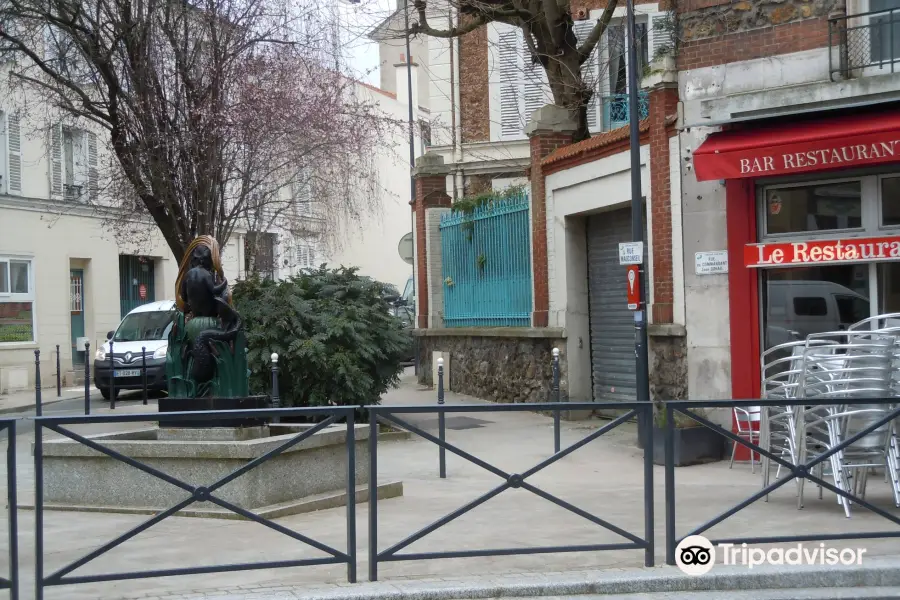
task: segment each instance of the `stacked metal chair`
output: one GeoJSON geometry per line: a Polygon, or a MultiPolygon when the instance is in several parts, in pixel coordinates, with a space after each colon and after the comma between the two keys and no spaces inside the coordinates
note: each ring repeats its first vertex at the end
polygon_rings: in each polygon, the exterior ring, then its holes
{"type": "MultiPolygon", "coordinates": [[[[891,408],[886,405],[853,405],[840,401],[899,396],[900,378],[897,374],[900,363],[900,327],[879,327],[889,315],[856,324],[847,330],[810,335],[807,339],[773,347],[762,355],[762,397],[768,399],[811,399],[808,405],[767,407],[763,410],[760,439],[763,447],[796,464],[803,464],[828,451],[882,418],[891,408]]],[[[826,467],[836,487],[863,498],[869,472],[874,468],[884,467],[893,490],[895,502],[900,506],[900,447],[896,422],[878,428],[817,465],[816,474],[823,479],[826,467]]],[[[763,487],[770,484],[771,461],[762,457],[763,487]]],[[[804,480],[797,479],[798,507],[803,507],[804,480]]],[[[837,500],[849,518],[851,502],[839,494],[837,500]]],[[[778,479],[781,468],[780,464],[775,474],[778,479]]]]}

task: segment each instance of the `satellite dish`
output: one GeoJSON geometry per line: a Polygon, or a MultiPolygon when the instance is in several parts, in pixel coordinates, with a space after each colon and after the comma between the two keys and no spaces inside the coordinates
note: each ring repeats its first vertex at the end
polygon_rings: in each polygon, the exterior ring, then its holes
{"type": "Polygon", "coordinates": [[[411,232],[402,237],[398,245],[398,252],[402,260],[408,264],[413,265],[414,260],[413,233],[411,232]]]}

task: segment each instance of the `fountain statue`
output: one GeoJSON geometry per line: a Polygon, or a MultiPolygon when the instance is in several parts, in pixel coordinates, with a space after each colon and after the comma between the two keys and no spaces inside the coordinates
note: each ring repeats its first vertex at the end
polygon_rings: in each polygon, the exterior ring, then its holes
{"type": "Polygon", "coordinates": [[[169,335],[166,365],[169,398],[224,398],[247,397],[249,393],[245,335],[240,317],[232,306],[231,293],[221,265],[219,246],[213,236],[199,236],[190,244],[180,265],[176,283],[176,315],[169,335]]]}

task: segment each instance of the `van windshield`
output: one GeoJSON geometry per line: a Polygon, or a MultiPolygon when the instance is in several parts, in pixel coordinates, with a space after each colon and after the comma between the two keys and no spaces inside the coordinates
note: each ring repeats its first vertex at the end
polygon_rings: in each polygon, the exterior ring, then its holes
{"type": "Polygon", "coordinates": [[[115,333],[113,340],[115,342],[150,341],[167,339],[174,321],[175,311],[154,311],[152,312],[144,312],[132,313],[126,316],[115,333]]]}

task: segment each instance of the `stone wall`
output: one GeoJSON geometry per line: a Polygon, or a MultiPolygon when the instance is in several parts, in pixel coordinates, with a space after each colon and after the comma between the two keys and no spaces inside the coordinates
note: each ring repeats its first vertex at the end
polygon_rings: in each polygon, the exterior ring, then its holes
{"type": "Polygon", "coordinates": [[[693,11],[691,1],[683,3],[679,6],[680,39],[687,41],[780,25],[804,19],[829,17],[836,9],[844,7],[844,0],[751,0],[716,2],[712,3],[706,0],[693,11]]]}
{"type": "Polygon", "coordinates": [[[651,400],[681,400],[688,399],[688,371],[686,338],[683,326],[670,326],[662,328],[652,326],[649,335],[650,391],[651,400]]]}
{"type": "Polygon", "coordinates": [[[679,70],[683,71],[740,61],[804,51],[829,46],[828,17],[843,14],[845,10],[845,0],[682,0],[677,3],[678,39],[677,61],[679,70]]]}
{"type": "MultiPolygon", "coordinates": [[[[499,403],[532,403],[552,401],[550,394],[552,378],[552,348],[560,348],[560,397],[563,402],[567,397],[567,368],[565,356],[565,340],[560,337],[515,337],[488,335],[441,335],[438,330],[431,330],[418,338],[419,368],[418,381],[424,385],[434,385],[436,377],[432,372],[432,353],[436,351],[450,353],[449,386],[452,391],[499,403]]],[[[548,330],[544,333],[552,334],[555,330],[548,330]]]]}

